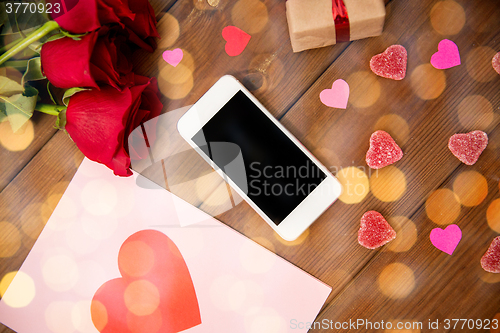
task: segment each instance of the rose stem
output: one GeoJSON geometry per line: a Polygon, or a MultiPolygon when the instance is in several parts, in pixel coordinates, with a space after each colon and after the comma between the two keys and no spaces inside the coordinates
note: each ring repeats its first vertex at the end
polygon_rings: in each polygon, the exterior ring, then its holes
{"type": "Polygon", "coordinates": [[[65,110],[67,108],[66,107],[59,105],[55,105],[47,104],[37,103],[35,107],[35,110],[43,113],[51,115],[58,116],[60,112],[65,110]]]}
{"type": "Polygon", "coordinates": [[[59,28],[58,22],[53,21],[48,21],[41,27],[32,33],[28,35],[25,39],[23,39],[13,47],[7,51],[7,52],[0,56],[0,65],[2,64],[13,56],[27,47],[32,43],[40,39],[48,34],[52,31],[59,28]]]}

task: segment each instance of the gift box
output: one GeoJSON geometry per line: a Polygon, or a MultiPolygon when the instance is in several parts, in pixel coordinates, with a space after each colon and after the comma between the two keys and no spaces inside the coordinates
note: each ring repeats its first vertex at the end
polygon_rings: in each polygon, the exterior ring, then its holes
{"type": "Polygon", "coordinates": [[[294,52],[331,45],[342,42],[376,36],[382,33],[385,17],[385,6],[383,0],[288,0],[286,3],[286,11],[292,47],[294,52]]]}

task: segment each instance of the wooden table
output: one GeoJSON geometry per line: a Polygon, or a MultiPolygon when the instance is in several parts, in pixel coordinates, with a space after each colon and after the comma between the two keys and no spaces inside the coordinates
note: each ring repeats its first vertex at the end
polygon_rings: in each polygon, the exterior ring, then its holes
{"type": "MultiPolygon", "coordinates": [[[[500,6],[497,0],[466,1],[386,0],[387,18],[382,36],[293,54],[289,40],[284,0],[152,0],[162,38],[155,54],[139,53],[135,56],[138,73],[158,77],[165,112],[192,104],[223,74],[232,74],[246,85],[274,116],[346,184],[352,185],[350,195],[345,195],[329,209],[295,242],[282,241],[245,202],[216,217],[331,286],[333,290],[316,320],[341,323],[363,319],[372,322],[423,322],[422,328],[410,332],[429,332],[429,322],[441,321],[438,332],[461,331],[462,321],[456,328],[444,329],[445,319],[500,319],[500,274],[487,273],[480,267],[480,259],[500,230],[500,76],[493,71],[490,60],[500,49],[500,6]],[[396,229],[399,238],[378,250],[366,250],[356,242],[360,217],[368,210],[380,211],[396,229]],[[365,158],[370,136],[376,129],[384,129],[393,135],[405,154],[401,161],[376,173],[366,166],[365,158]],[[395,81],[375,76],[369,69],[370,58],[392,44],[401,44],[408,50],[408,68],[405,80],[395,81]],[[446,147],[451,134],[476,130],[484,130],[489,136],[489,145],[475,165],[467,166],[454,157],[446,147]],[[453,223],[460,227],[464,236],[452,256],[435,248],[429,240],[430,230],[453,223]],[[462,65],[446,70],[433,69],[428,61],[443,38],[452,39],[459,47],[462,65]],[[319,93],[341,78],[348,82],[351,90],[347,110],[328,108],[319,101],[319,93]],[[241,56],[226,56],[221,31],[227,25],[237,26],[253,36],[241,56]],[[184,61],[175,70],[165,67],[161,52],[178,47],[184,50],[184,61]]],[[[8,126],[0,125],[0,263],[0,278],[20,267],[82,160],[83,156],[64,132],[55,130],[53,117],[37,113],[23,133],[9,139],[8,126]]],[[[210,194],[195,204],[206,211],[217,204],[217,183],[206,185],[210,194]]],[[[12,332],[1,324],[0,332],[12,332]]],[[[314,332],[337,330],[316,328],[314,332]]]]}

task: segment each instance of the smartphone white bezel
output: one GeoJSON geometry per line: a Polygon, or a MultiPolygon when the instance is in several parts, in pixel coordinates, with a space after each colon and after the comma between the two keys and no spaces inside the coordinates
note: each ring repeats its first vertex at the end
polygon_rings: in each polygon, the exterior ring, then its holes
{"type": "Polygon", "coordinates": [[[227,181],[234,190],[284,239],[290,241],[294,240],[298,237],[338,198],[341,192],[341,186],[337,179],[285,128],[266,109],[237,79],[230,75],[226,75],[219,79],[178,121],[177,127],[180,134],[203,158],[206,162],[210,164],[223,179],[227,181]],[[242,91],[273,123],[315,163],[327,176],[278,226],[220,169],[215,167],[214,162],[208,158],[192,140],[193,136],[229,101],[238,91],[242,91]]]}

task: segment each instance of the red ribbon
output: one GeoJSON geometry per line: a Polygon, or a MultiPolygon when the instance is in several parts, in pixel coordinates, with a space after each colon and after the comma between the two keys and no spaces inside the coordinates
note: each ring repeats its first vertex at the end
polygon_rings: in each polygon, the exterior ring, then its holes
{"type": "Polygon", "coordinates": [[[350,28],[348,15],[346,7],[343,0],[332,0],[332,11],[335,25],[336,35],[336,43],[350,41],[350,28]]]}

